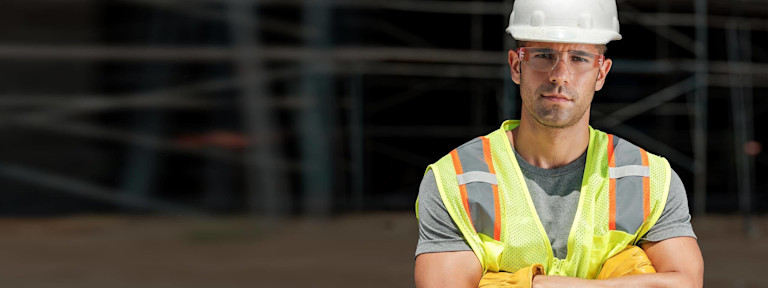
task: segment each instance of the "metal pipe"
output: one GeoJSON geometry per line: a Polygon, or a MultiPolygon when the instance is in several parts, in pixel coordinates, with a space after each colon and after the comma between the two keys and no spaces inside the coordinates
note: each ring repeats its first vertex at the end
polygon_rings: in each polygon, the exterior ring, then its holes
{"type": "Polygon", "coordinates": [[[694,207],[693,212],[698,215],[706,214],[707,165],[707,143],[708,139],[707,135],[708,99],[708,57],[707,46],[708,42],[707,9],[707,0],[694,0],[694,5],[696,24],[696,46],[695,53],[697,58],[696,65],[696,89],[694,93],[694,103],[695,107],[694,116],[694,130],[692,142],[693,142],[695,167],[694,171],[694,207]]]}
{"type": "MultiPolygon", "coordinates": [[[[731,104],[733,129],[734,133],[734,157],[736,161],[736,171],[739,209],[743,217],[743,227],[746,234],[751,236],[755,236],[755,226],[752,213],[752,188],[753,190],[752,168],[753,164],[750,156],[746,154],[745,146],[751,138],[752,121],[751,104],[751,88],[749,84],[750,80],[736,75],[731,75],[731,95],[730,99],[731,104]]],[[[727,52],[729,60],[748,60],[752,57],[749,52],[749,41],[747,41],[747,47],[742,47],[741,34],[747,34],[742,32],[737,23],[733,23],[727,34],[727,52]]]]}
{"type": "MultiPolygon", "coordinates": [[[[334,168],[333,164],[334,154],[333,112],[335,97],[333,82],[329,74],[323,70],[333,68],[331,59],[321,57],[309,57],[302,60],[303,71],[301,87],[301,91],[306,103],[311,103],[299,115],[301,126],[301,155],[304,166],[302,186],[302,208],[304,213],[317,217],[328,217],[333,209],[334,168]]],[[[325,0],[305,0],[303,8],[305,24],[305,30],[308,50],[326,53],[335,49],[331,49],[331,12],[329,3],[325,0]]]]}
{"type": "Polygon", "coordinates": [[[271,102],[263,81],[264,70],[261,56],[261,50],[258,33],[259,14],[255,13],[253,5],[240,1],[232,0],[228,3],[228,10],[231,21],[232,40],[237,74],[238,86],[240,94],[241,114],[248,137],[251,142],[246,152],[246,183],[248,207],[251,213],[265,215],[273,225],[288,212],[287,188],[282,169],[278,168],[282,163],[282,150],[279,143],[275,140],[277,134],[273,129],[277,124],[272,114],[271,102]]]}

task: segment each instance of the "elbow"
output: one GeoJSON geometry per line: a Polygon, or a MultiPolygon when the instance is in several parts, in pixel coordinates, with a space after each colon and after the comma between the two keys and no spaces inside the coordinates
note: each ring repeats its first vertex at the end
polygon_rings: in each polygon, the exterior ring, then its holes
{"type": "Polygon", "coordinates": [[[703,287],[703,283],[704,269],[703,264],[696,269],[693,277],[692,278],[692,285],[689,287],[701,288],[703,287]]]}
{"type": "Polygon", "coordinates": [[[691,283],[690,287],[697,288],[701,288],[703,287],[704,267],[703,259],[697,264],[699,264],[694,266],[694,270],[693,268],[691,274],[691,280],[690,278],[691,283]]]}
{"type": "Polygon", "coordinates": [[[680,287],[701,288],[703,287],[703,281],[704,269],[703,265],[697,265],[694,267],[689,267],[692,269],[682,272],[680,272],[683,279],[680,287]]]}

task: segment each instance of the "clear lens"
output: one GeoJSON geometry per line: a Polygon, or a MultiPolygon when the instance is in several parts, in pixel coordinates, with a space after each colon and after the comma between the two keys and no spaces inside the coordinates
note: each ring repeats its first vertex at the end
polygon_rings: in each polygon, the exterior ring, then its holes
{"type": "Polygon", "coordinates": [[[523,61],[527,63],[532,69],[542,72],[547,72],[552,71],[562,58],[566,64],[569,71],[576,73],[586,72],[600,65],[597,63],[601,60],[601,55],[579,50],[559,52],[555,50],[544,48],[521,48],[524,54],[523,61]]]}

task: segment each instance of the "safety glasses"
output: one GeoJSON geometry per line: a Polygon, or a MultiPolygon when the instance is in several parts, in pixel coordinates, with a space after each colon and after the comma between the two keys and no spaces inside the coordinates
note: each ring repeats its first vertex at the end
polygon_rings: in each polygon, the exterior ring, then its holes
{"type": "Polygon", "coordinates": [[[518,54],[519,59],[533,69],[540,72],[549,72],[553,70],[562,59],[571,73],[579,73],[586,72],[596,67],[601,67],[604,61],[604,55],[579,50],[567,51],[559,51],[547,48],[539,48],[521,47],[516,50],[518,54]]]}

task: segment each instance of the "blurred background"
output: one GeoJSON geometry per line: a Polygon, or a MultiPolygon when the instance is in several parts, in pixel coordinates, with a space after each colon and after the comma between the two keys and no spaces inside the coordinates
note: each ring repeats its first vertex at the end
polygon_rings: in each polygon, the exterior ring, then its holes
{"type": "MultiPolygon", "coordinates": [[[[518,88],[510,79],[505,53],[515,45],[504,32],[513,1],[391,0],[4,0],[0,7],[0,227],[0,276],[13,287],[413,287],[413,259],[418,232],[413,207],[425,167],[468,139],[496,129],[503,120],[520,117],[518,88]]],[[[755,0],[618,0],[622,40],[610,43],[607,55],[615,61],[605,87],[594,99],[591,124],[668,158],[686,186],[695,229],[706,260],[706,287],[767,287],[762,260],[768,257],[768,246],[762,240],[768,232],[767,158],[761,147],[767,141],[768,99],[762,96],[768,86],[768,2],[755,0]]]]}

